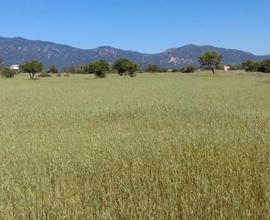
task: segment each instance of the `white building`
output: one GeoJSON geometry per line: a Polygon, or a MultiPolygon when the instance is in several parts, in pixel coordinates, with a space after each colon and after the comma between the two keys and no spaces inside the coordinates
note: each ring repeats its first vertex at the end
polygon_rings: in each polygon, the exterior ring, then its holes
{"type": "Polygon", "coordinates": [[[19,70],[19,65],[11,65],[10,68],[12,70],[19,70]]]}

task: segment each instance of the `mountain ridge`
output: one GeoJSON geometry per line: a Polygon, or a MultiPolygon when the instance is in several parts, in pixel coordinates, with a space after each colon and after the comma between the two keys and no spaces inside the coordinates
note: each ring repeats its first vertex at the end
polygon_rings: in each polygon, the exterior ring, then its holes
{"type": "Polygon", "coordinates": [[[4,58],[6,65],[19,64],[29,60],[35,59],[41,61],[47,69],[51,64],[55,64],[60,68],[68,66],[84,64],[95,61],[95,60],[104,59],[109,62],[113,62],[119,58],[127,58],[137,63],[142,67],[144,67],[150,63],[156,64],[164,68],[178,68],[189,65],[198,65],[197,59],[202,53],[213,50],[217,52],[223,56],[223,64],[239,64],[249,59],[256,61],[266,59],[270,59],[270,55],[263,55],[258,56],[248,52],[235,49],[228,49],[220,47],[216,47],[209,45],[202,45],[200,46],[192,44],[185,45],[181,47],[171,48],[159,53],[141,53],[136,51],[119,49],[109,46],[102,46],[91,49],[82,49],[64,44],[61,44],[48,41],[34,40],[30,40],[20,37],[8,38],[4,37],[0,37],[0,56],[4,58]]]}

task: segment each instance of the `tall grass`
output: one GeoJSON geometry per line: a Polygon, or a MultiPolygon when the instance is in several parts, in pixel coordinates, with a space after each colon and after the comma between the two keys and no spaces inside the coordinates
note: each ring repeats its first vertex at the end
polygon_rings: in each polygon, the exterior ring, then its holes
{"type": "Polygon", "coordinates": [[[83,76],[64,78],[54,78],[32,81],[23,76],[10,80],[0,79],[0,219],[186,219],[270,219],[270,97],[269,77],[240,74],[224,74],[220,73],[216,76],[200,73],[187,75],[171,74],[139,75],[135,78],[126,78],[111,76],[104,80],[97,80],[83,76]]]}

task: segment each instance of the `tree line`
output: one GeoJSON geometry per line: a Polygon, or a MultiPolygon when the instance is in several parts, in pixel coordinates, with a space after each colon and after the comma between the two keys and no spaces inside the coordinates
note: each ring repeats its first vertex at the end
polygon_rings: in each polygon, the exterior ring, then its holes
{"type": "MultiPolygon", "coordinates": [[[[113,69],[115,71],[121,76],[127,75],[131,77],[135,77],[136,73],[139,69],[139,66],[135,63],[125,58],[121,58],[116,61],[112,67],[106,60],[100,60],[86,65],[82,65],[78,67],[63,68],[64,72],[71,73],[78,71],[79,74],[83,72],[91,74],[95,74],[96,78],[105,78],[108,73],[113,69]]],[[[37,73],[42,73],[38,76],[51,76],[48,74],[58,74],[59,71],[56,65],[51,65],[49,70],[44,73],[43,70],[43,65],[41,62],[34,60],[24,63],[19,66],[20,72],[27,73],[29,74],[30,79],[34,79],[37,73]]],[[[9,78],[13,78],[18,71],[13,70],[9,68],[4,68],[4,63],[2,58],[0,58],[0,70],[2,77],[9,78]]]]}
{"type": "Polygon", "coordinates": [[[250,60],[247,61],[243,63],[242,64],[243,68],[248,72],[257,72],[270,73],[270,60],[259,61],[257,62],[250,60]]]}
{"type": "MultiPolygon", "coordinates": [[[[94,74],[98,78],[105,78],[109,72],[115,71],[121,76],[127,75],[131,77],[135,77],[137,71],[153,72],[166,72],[169,70],[160,68],[155,64],[149,64],[144,70],[140,69],[139,65],[125,58],[120,58],[111,65],[107,61],[103,60],[96,61],[92,63],[86,65],[82,65],[69,67],[66,67],[62,70],[67,73],[83,73],[94,74]]],[[[212,70],[213,74],[215,73],[215,67],[217,67],[223,58],[215,52],[208,52],[199,57],[198,60],[202,67],[208,68],[212,70]]],[[[26,62],[20,65],[20,72],[29,73],[30,79],[34,79],[36,74],[43,71],[43,64],[38,61],[34,60],[32,61],[26,62]]],[[[1,71],[3,76],[7,78],[13,78],[16,73],[16,71],[6,68],[1,71]]],[[[179,70],[175,69],[172,69],[171,72],[181,71],[182,72],[187,73],[196,71],[197,68],[194,66],[188,66],[179,70]]],[[[57,74],[59,71],[56,65],[51,65],[49,70],[46,72],[49,74],[43,73],[39,76],[50,76],[49,73],[57,74]]],[[[3,66],[3,59],[0,59],[0,67],[3,66]]]]}
{"type": "MultiPolygon", "coordinates": [[[[146,68],[142,69],[135,63],[125,58],[120,58],[111,64],[104,60],[99,60],[85,65],[81,65],[62,68],[64,73],[76,73],[95,74],[96,78],[105,78],[107,74],[111,72],[115,72],[122,76],[126,76],[135,77],[137,72],[149,72],[153,73],[160,72],[168,72],[168,69],[161,68],[155,64],[149,64],[146,68]]],[[[43,73],[39,75],[40,77],[51,76],[51,74],[61,74],[56,65],[51,65],[48,71],[44,72],[42,63],[33,59],[32,61],[26,62],[20,65],[20,72],[29,73],[30,79],[34,79],[37,73],[43,73]]],[[[211,70],[213,74],[215,74],[215,70],[219,68],[219,66],[222,61],[223,57],[214,51],[210,51],[205,53],[198,57],[198,62],[201,68],[211,70]]],[[[248,72],[259,72],[270,73],[270,60],[260,61],[256,62],[251,60],[248,60],[240,65],[234,66],[230,69],[244,69],[248,72]]],[[[0,56],[0,72],[3,77],[9,78],[13,78],[17,72],[8,68],[4,68],[4,61],[0,56]]],[[[170,72],[177,72],[190,73],[195,72],[198,68],[195,66],[189,66],[179,69],[170,69],[170,72]]]]}

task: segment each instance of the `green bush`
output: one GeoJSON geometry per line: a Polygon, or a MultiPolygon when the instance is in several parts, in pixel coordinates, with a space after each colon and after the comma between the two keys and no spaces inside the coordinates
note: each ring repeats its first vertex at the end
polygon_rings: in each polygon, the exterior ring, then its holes
{"type": "Polygon", "coordinates": [[[8,68],[4,68],[1,72],[1,76],[4,78],[14,78],[15,74],[16,76],[16,71],[14,70],[12,70],[8,68]]]}
{"type": "Polygon", "coordinates": [[[198,69],[194,66],[188,66],[186,67],[181,69],[181,72],[184,73],[192,73],[196,71],[198,69]]]}
{"type": "Polygon", "coordinates": [[[135,77],[136,76],[136,72],[138,69],[138,65],[132,62],[130,62],[127,69],[129,77],[130,76],[131,77],[135,77]]]}
{"type": "Polygon", "coordinates": [[[155,64],[148,64],[148,65],[145,70],[145,72],[156,73],[157,72],[161,72],[159,67],[155,64]]]}
{"type": "Polygon", "coordinates": [[[39,74],[39,77],[51,77],[52,75],[48,73],[43,73],[39,74]]]}
{"type": "Polygon", "coordinates": [[[257,72],[270,73],[270,60],[266,60],[258,62],[253,61],[249,60],[245,62],[241,65],[244,67],[247,72],[257,72]]]}
{"type": "Polygon", "coordinates": [[[91,74],[95,74],[96,78],[106,78],[107,73],[110,71],[110,67],[109,63],[104,60],[100,60],[90,64],[88,68],[88,73],[91,74]]]}
{"type": "Polygon", "coordinates": [[[113,69],[115,69],[121,77],[127,74],[132,77],[135,77],[136,75],[136,71],[138,71],[138,65],[129,60],[124,58],[125,59],[120,58],[122,59],[118,59],[114,64],[113,69]]]}

